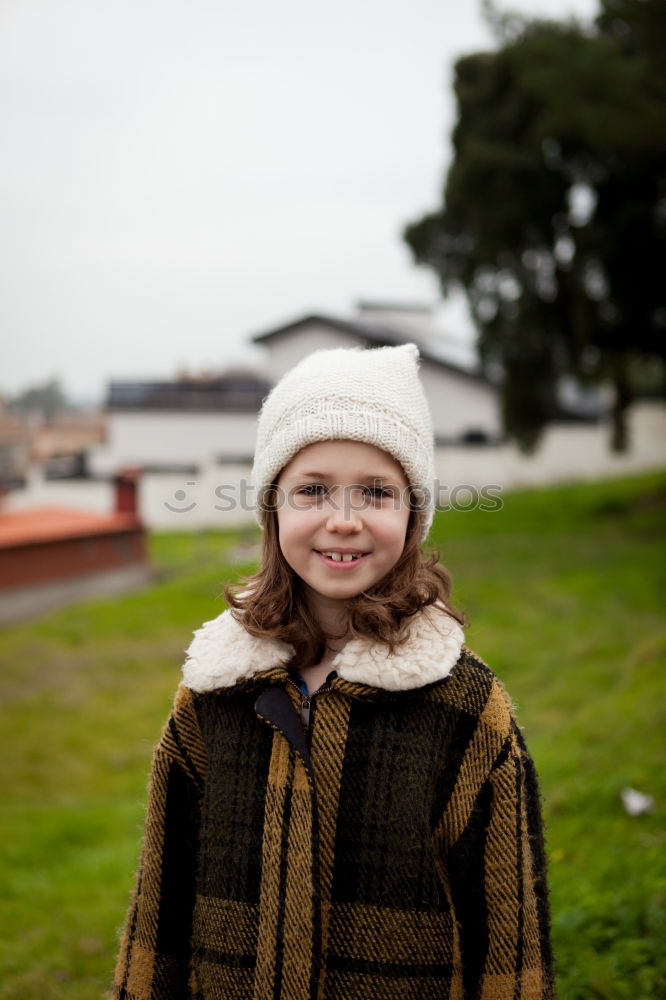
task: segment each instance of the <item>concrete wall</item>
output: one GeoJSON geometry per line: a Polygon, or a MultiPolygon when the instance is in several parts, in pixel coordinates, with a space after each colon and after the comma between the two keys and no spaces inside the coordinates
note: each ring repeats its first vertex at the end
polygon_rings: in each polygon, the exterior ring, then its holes
{"type": "MultiPolygon", "coordinates": [[[[3,510],[14,511],[40,507],[60,507],[103,515],[115,513],[115,490],[112,482],[104,480],[45,480],[40,467],[32,465],[29,470],[25,487],[13,490],[0,500],[0,517],[3,510]]],[[[139,490],[140,497],[142,486],[139,490]]]]}
{"type": "Polygon", "coordinates": [[[440,482],[448,485],[467,484],[478,487],[489,484],[496,484],[505,488],[608,478],[666,466],[666,406],[660,403],[642,403],[634,406],[629,417],[630,453],[618,455],[609,451],[610,427],[606,421],[596,425],[564,424],[554,425],[548,428],[535,455],[526,457],[512,444],[482,447],[447,446],[436,451],[436,473],[440,482]]]}
{"type": "Polygon", "coordinates": [[[233,528],[255,523],[253,514],[254,496],[249,487],[250,465],[219,465],[211,464],[201,469],[197,476],[189,479],[175,475],[146,475],[141,481],[139,509],[142,520],[150,529],[176,531],[206,528],[233,528]]]}
{"type": "MultiPolygon", "coordinates": [[[[176,473],[147,473],[141,476],[138,486],[138,514],[142,523],[150,530],[195,530],[203,528],[232,528],[254,522],[252,511],[247,509],[252,501],[248,488],[250,464],[219,464],[210,462],[192,476],[176,473]]],[[[14,511],[40,507],[60,507],[102,514],[114,513],[115,491],[112,481],[103,480],[46,480],[33,468],[26,488],[13,491],[5,497],[0,511],[14,511]]]]}

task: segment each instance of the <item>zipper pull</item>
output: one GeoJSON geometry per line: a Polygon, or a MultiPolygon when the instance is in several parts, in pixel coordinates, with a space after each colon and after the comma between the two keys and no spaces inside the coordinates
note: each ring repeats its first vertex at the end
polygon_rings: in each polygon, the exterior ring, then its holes
{"type": "Polygon", "coordinates": [[[310,718],[311,700],[309,695],[303,695],[301,702],[301,719],[303,727],[307,730],[309,727],[310,718]]]}

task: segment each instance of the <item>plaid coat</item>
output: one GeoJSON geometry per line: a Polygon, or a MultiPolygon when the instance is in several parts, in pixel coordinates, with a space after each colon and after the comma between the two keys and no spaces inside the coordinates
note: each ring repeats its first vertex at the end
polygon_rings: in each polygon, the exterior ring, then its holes
{"type": "Polygon", "coordinates": [[[116,1000],[513,1000],[540,1000],[554,996],[544,852],[536,774],[504,689],[488,667],[462,645],[462,630],[440,611],[430,611],[414,618],[407,643],[392,656],[369,640],[352,639],[334,661],[335,674],[311,701],[308,729],[301,724],[302,697],[286,666],[293,652],[285,644],[254,639],[226,612],[196,633],[170,718],[154,754],[142,856],[120,950],[112,996],[116,1000]]]}

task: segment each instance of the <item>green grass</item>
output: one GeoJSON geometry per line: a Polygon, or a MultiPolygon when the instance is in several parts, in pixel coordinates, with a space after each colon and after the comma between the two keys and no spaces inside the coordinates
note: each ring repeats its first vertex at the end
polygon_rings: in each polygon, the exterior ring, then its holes
{"type": "MultiPolygon", "coordinates": [[[[438,515],[432,535],[455,579],[454,598],[469,616],[468,642],[507,683],[540,773],[546,823],[560,997],[566,1000],[639,1000],[666,995],[666,843],[664,766],[666,632],[661,608],[666,572],[665,534],[666,474],[505,495],[501,512],[452,512],[438,515]],[[655,811],[641,817],[627,817],[620,802],[620,789],[629,785],[655,796],[655,811]]],[[[221,585],[251,567],[237,564],[256,534],[252,531],[154,536],[151,545],[158,580],[142,593],[72,607],[28,624],[6,629],[0,641],[0,920],[4,929],[0,945],[0,999],[88,1000],[105,996],[138,851],[150,753],[170,705],[190,631],[222,609],[221,585]]]]}

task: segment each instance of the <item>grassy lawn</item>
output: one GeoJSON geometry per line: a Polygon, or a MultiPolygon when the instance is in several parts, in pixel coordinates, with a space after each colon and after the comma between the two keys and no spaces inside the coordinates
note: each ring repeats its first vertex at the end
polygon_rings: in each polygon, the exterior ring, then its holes
{"type": "MultiPolygon", "coordinates": [[[[438,515],[432,536],[453,576],[455,602],[469,614],[468,642],[507,683],[540,773],[547,832],[560,997],[566,1000],[641,1000],[666,995],[666,842],[663,734],[666,730],[666,633],[662,613],[666,565],[665,538],[666,474],[505,495],[501,512],[451,512],[438,515]],[[634,817],[625,814],[619,792],[628,785],[650,794],[657,804],[651,813],[634,817]]],[[[0,922],[0,997],[27,1000],[89,1000],[103,997],[111,977],[118,930],[123,921],[139,845],[150,753],[169,708],[191,630],[221,611],[221,584],[249,570],[255,531],[154,536],[151,543],[158,580],[146,591],[118,599],[82,604],[5,631],[0,639],[0,922]]]]}

